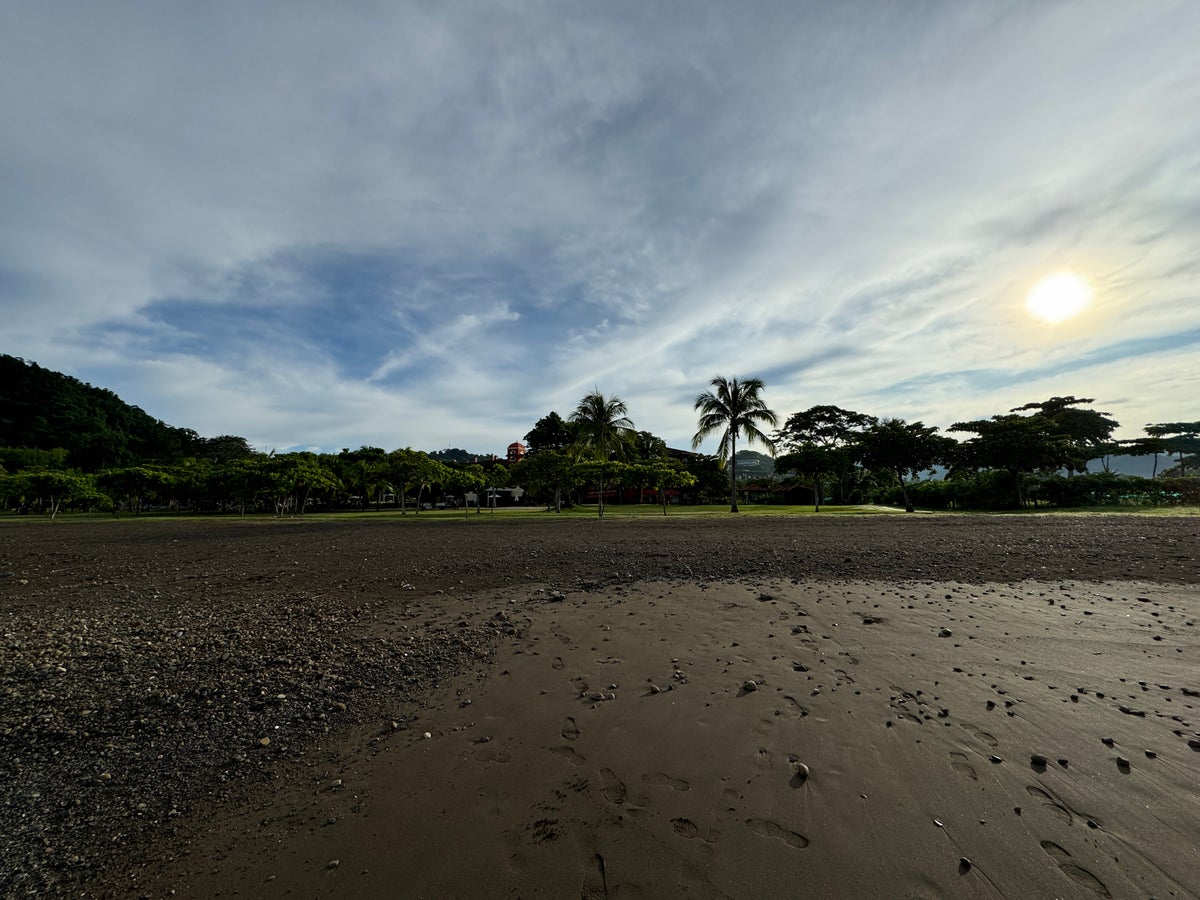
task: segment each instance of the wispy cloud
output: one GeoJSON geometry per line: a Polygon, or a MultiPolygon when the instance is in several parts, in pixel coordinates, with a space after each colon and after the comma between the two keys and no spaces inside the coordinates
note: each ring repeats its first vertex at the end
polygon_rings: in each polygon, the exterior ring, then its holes
{"type": "Polygon", "coordinates": [[[1134,5],[881,4],[702,6],[679,4],[389,5],[332,9],[279,4],[18,6],[0,37],[0,298],[4,350],[107,386],[161,418],[209,433],[242,433],[261,446],[457,445],[497,451],[552,408],[565,413],[594,385],[625,398],[637,423],[683,446],[694,428],[691,400],[715,372],[765,377],[770,401],[783,415],[822,402],[945,424],[1059,393],[1106,397],[1130,433],[1148,420],[1199,416],[1194,392],[1164,387],[1200,381],[1195,245],[1200,223],[1200,9],[1187,1],[1134,5]],[[1069,268],[1092,281],[1097,300],[1086,316],[1054,329],[1033,325],[1020,303],[1038,277],[1069,268]]]}

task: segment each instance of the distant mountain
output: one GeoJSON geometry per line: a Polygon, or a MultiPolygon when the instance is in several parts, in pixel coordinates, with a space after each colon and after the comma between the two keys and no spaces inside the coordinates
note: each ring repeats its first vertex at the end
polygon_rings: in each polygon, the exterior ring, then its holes
{"type": "Polygon", "coordinates": [[[744,449],[736,451],[737,469],[737,477],[739,481],[753,481],[758,479],[772,477],[775,473],[775,462],[769,455],[752,450],[744,449]]]}
{"type": "MultiPolygon", "coordinates": [[[[1152,456],[1141,456],[1119,455],[1109,457],[1107,461],[1107,470],[1116,474],[1137,476],[1148,478],[1152,477],[1154,473],[1154,460],[1152,456]]],[[[1158,475],[1162,473],[1173,464],[1173,459],[1166,453],[1159,455],[1158,464],[1158,475]]],[[[1105,471],[1105,466],[1101,459],[1095,459],[1088,462],[1088,472],[1093,473],[1105,471]]]]}
{"type": "Polygon", "coordinates": [[[88,471],[146,461],[171,461],[188,454],[197,437],[196,432],[171,426],[154,418],[139,408],[126,403],[111,391],[91,386],[74,378],[13,356],[0,354],[0,446],[49,450],[61,448],[68,451],[68,465],[88,471]]]}

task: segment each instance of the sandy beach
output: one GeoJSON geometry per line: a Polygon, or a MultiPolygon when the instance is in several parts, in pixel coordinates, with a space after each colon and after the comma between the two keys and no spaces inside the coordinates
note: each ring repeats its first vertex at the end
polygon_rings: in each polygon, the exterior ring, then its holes
{"type": "MultiPolygon", "coordinates": [[[[294,561],[311,595],[334,584],[358,606],[369,613],[331,623],[359,651],[403,646],[416,635],[468,635],[469,652],[418,685],[378,672],[335,726],[295,727],[291,739],[254,743],[189,769],[201,783],[241,750],[241,772],[218,797],[192,790],[187,808],[143,827],[103,863],[63,873],[49,890],[103,896],[522,897],[1200,897],[1200,698],[1196,519],[946,518],[700,521],[406,526],[398,543],[396,527],[315,525],[155,530],[81,529],[71,567],[97,567],[114,537],[170,566],[231,565],[211,549],[230,540],[248,555],[257,606],[295,585],[294,561]],[[394,545],[409,549],[375,580],[347,574],[394,545]],[[491,558],[445,569],[468,541],[491,558]],[[362,549],[358,557],[315,553],[331,543],[362,549]]],[[[52,586],[31,561],[47,552],[27,530],[3,529],[5,560],[34,593],[52,586]]],[[[5,588],[6,637],[46,603],[5,588]]],[[[231,586],[219,601],[235,617],[245,613],[231,586]]],[[[54,605],[79,603],[60,575],[54,605]]]]}

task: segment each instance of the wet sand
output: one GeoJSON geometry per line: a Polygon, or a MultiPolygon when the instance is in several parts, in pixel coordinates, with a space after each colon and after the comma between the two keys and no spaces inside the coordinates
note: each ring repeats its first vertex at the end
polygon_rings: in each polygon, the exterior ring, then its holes
{"type": "Polygon", "coordinates": [[[292,778],[266,808],[214,822],[186,860],[152,874],[151,891],[203,898],[219,890],[266,896],[725,897],[841,896],[950,897],[1187,897],[1200,887],[1200,770],[1195,589],[1147,584],[986,584],[768,581],[756,583],[646,583],[550,599],[527,590],[480,600],[474,619],[504,615],[521,631],[484,679],[448,686],[416,719],[389,734],[358,734],[342,746],[339,763],[292,778]]]}
{"type": "Polygon", "coordinates": [[[10,867],[0,884],[59,896],[447,897],[1200,897],[1200,520],[1127,517],[908,517],[488,522],[486,516],[464,522],[160,522],[0,528],[0,611],[7,648],[3,659],[4,847],[10,867]]]}

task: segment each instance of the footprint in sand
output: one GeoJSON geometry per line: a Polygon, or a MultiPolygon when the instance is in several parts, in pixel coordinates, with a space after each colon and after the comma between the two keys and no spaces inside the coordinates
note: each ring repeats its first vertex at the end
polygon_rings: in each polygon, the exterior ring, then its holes
{"type": "Polygon", "coordinates": [[[598,853],[584,865],[583,878],[580,896],[581,900],[602,900],[609,896],[604,858],[598,853]]]}
{"type": "Polygon", "coordinates": [[[488,762],[507,763],[511,761],[511,757],[506,751],[499,751],[483,748],[474,750],[472,756],[477,760],[483,762],[488,762]]]}
{"type": "Polygon", "coordinates": [[[975,769],[967,762],[968,756],[961,752],[953,751],[950,754],[952,767],[961,774],[973,780],[979,780],[975,769]]]}
{"type": "Polygon", "coordinates": [[[995,736],[985,731],[980,730],[976,730],[977,726],[965,722],[961,724],[964,729],[973,733],[975,738],[981,741],[990,747],[995,747],[999,745],[999,742],[995,736]]]}
{"type": "Polygon", "coordinates": [[[698,826],[690,820],[685,818],[676,818],[671,820],[672,825],[675,833],[684,838],[689,839],[695,838],[699,831],[698,826]]]}
{"type": "Polygon", "coordinates": [[[561,735],[564,739],[572,741],[577,740],[581,733],[573,717],[567,717],[561,731],[561,735]]]}
{"type": "Polygon", "coordinates": [[[552,661],[552,667],[556,670],[562,670],[564,667],[564,662],[562,658],[556,656],[552,661]]]}
{"type": "Polygon", "coordinates": [[[615,804],[621,804],[625,801],[627,794],[627,787],[611,769],[605,768],[600,770],[601,791],[605,798],[615,804]]]}
{"type": "Polygon", "coordinates": [[[809,840],[802,835],[784,828],[776,823],[769,820],[757,819],[747,819],[745,823],[751,830],[764,836],[781,839],[790,846],[797,849],[803,849],[809,846],[809,840]]]}
{"type": "Polygon", "coordinates": [[[584,757],[569,746],[558,746],[549,748],[551,752],[567,760],[572,764],[577,766],[581,765],[586,761],[584,757]]]}
{"type": "Polygon", "coordinates": [[[1070,862],[1071,854],[1061,846],[1051,841],[1043,840],[1041,844],[1042,849],[1055,861],[1064,874],[1081,886],[1089,889],[1101,897],[1108,898],[1112,896],[1106,885],[1092,873],[1070,862]]]}
{"type": "Polygon", "coordinates": [[[1073,824],[1073,817],[1068,809],[1056,801],[1045,791],[1035,786],[1027,786],[1027,792],[1032,796],[1042,801],[1044,805],[1053,816],[1069,826],[1073,824]]]}
{"type": "Polygon", "coordinates": [[[642,781],[647,784],[658,786],[668,786],[677,791],[683,792],[690,790],[690,784],[683,779],[675,778],[664,773],[650,773],[642,775],[642,781]]]}

